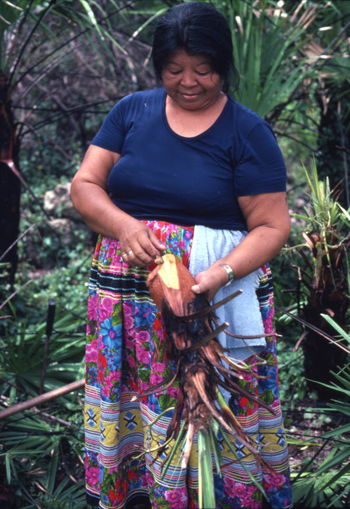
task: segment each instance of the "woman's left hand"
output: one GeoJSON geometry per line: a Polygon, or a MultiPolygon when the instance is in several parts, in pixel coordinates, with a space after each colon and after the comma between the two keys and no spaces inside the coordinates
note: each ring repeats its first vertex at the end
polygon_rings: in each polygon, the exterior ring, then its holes
{"type": "Polygon", "coordinates": [[[226,271],[216,263],[207,269],[197,274],[195,277],[197,284],[192,287],[192,291],[197,294],[205,294],[210,303],[213,298],[218,290],[228,282],[228,277],[226,271]]]}
{"type": "Polygon", "coordinates": [[[219,264],[229,264],[235,275],[235,279],[239,279],[259,268],[274,257],[280,250],[286,241],[290,231],[290,221],[285,192],[280,192],[256,195],[239,197],[238,202],[246,220],[249,233],[238,246],[204,271],[199,273],[195,277],[197,284],[192,287],[193,292],[199,294],[204,293],[210,302],[219,289],[227,283],[228,279],[226,271],[219,264]]]}

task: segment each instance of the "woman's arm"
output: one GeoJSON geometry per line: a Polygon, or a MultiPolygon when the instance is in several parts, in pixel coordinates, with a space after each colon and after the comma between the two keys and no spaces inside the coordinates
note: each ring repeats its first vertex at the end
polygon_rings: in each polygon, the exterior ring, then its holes
{"type": "Polygon", "coordinates": [[[194,293],[203,293],[208,292],[208,297],[210,301],[220,287],[227,283],[228,277],[224,269],[218,265],[224,263],[231,267],[237,280],[243,277],[262,266],[278,254],[288,238],[290,231],[290,221],[286,199],[286,193],[278,192],[242,197],[238,198],[239,204],[247,223],[248,234],[238,246],[222,259],[218,260],[205,271],[197,274],[196,279],[198,284],[192,287],[194,293]]]}
{"type": "Polygon", "coordinates": [[[148,265],[165,247],[145,224],[125,213],[114,204],[107,193],[107,179],[112,168],[120,158],[120,154],[95,146],[90,146],[79,169],[72,182],[71,193],[74,206],[91,229],[103,235],[119,240],[122,253],[133,253],[123,258],[127,264],[141,266],[148,265]]]}

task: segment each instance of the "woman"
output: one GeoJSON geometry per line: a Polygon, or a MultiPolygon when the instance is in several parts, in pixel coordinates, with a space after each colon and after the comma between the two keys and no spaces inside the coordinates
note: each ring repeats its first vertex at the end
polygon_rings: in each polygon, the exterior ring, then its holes
{"type": "MultiPolygon", "coordinates": [[[[285,194],[285,166],[271,129],[258,115],[237,103],[227,94],[230,74],[234,74],[230,29],[224,17],[210,5],[194,1],[171,8],[159,22],[155,33],[152,57],[155,70],[164,87],[127,96],[112,109],[92,143],[72,184],[73,203],[87,224],[100,235],[92,267],[89,301],[86,384],[86,465],[88,500],[94,506],[123,508],[148,495],[153,508],[197,508],[197,467],[193,456],[186,472],[175,462],[161,481],[160,472],[162,457],[153,462],[156,453],[140,454],[153,443],[162,443],[171,414],[167,413],[150,429],[149,424],[176,400],[177,384],[163,392],[134,402],[133,396],[157,384],[175,370],[167,354],[167,336],[145,283],[155,257],[165,251],[175,253],[195,274],[194,292],[207,294],[209,301],[218,296],[228,282],[248,283],[261,310],[266,334],[272,333],[273,304],[267,262],[278,253],[288,237],[290,226],[285,194]],[[255,287],[257,276],[261,284],[256,298],[255,287]]],[[[255,363],[254,351],[269,361],[258,370],[268,378],[260,379],[247,375],[239,384],[267,401],[275,410],[275,417],[245,399],[230,399],[230,404],[243,426],[262,446],[262,453],[276,471],[276,476],[263,472],[237,443],[243,462],[232,464],[231,452],[222,445],[226,466],[223,479],[215,475],[217,507],[258,508],[262,505],[261,494],[247,473],[247,468],[262,483],[272,508],[291,507],[287,452],[283,435],[277,383],[274,336],[259,340],[248,348],[243,344],[228,344],[236,358],[255,363]]]]}

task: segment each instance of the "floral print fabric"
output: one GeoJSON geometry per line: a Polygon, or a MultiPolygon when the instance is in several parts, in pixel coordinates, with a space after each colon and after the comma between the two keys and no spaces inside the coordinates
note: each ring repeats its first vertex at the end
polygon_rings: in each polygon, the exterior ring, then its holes
{"type": "MultiPolygon", "coordinates": [[[[175,454],[167,474],[161,479],[162,462],[173,444],[169,444],[159,459],[153,450],[163,443],[172,414],[171,410],[159,416],[176,402],[178,386],[176,381],[164,391],[144,398],[134,398],[175,374],[175,365],[169,357],[169,340],[163,329],[160,315],[148,292],[146,280],[152,266],[145,268],[128,267],[122,260],[118,242],[102,236],[97,244],[93,261],[89,289],[86,358],[86,401],[85,418],[87,499],[89,504],[107,509],[124,507],[127,501],[138,495],[149,495],[153,509],[193,509],[198,507],[198,479],[196,439],[187,470],[181,469],[179,453],[175,454]]],[[[215,488],[217,508],[262,508],[262,493],[251,480],[251,474],[262,484],[272,507],[277,509],[291,507],[287,449],[283,433],[281,412],[278,394],[275,342],[273,334],[267,338],[267,348],[259,355],[267,360],[267,364],[253,368],[268,378],[259,380],[248,374],[240,382],[242,387],[257,394],[273,408],[275,415],[252,404],[244,397],[230,400],[230,404],[245,430],[252,435],[265,458],[277,474],[266,473],[251,459],[241,444],[230,437],[219,434],[218,439],[225,466],[222,479],[215,473],[215,488]],[[232,463],[234,457],[226,441],[231,442],[242,462],[232,463]]],[[[172,252],[188,267],[193,233],[190,229],[161,222],[149,221],[145,222],[167,246],[167,252],[172,252]]],[[[272,334],[273,301],[269,280],[269,272],[266,267],[258,295],[266,332],[272,334]]]]}

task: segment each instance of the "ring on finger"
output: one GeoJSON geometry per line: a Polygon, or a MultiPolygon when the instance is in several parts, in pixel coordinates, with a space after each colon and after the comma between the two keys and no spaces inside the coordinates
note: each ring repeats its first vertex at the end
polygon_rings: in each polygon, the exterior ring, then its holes
{"type": "Polygon", "coordinates": [[[122,256],[122,258],[124,258],[128,256],[126,253],[124,253],[120,256],[122,256]]]}
{"type": "Polygon", "coordinates": [[[127,254],[127,256],[129,256],[133,254],[133,252],[131,249],[127,254]]]}

